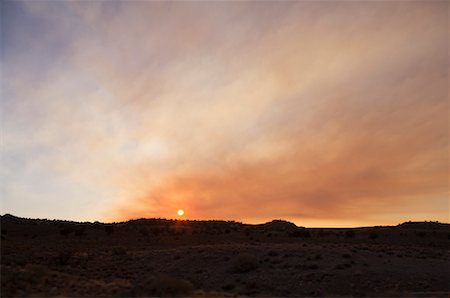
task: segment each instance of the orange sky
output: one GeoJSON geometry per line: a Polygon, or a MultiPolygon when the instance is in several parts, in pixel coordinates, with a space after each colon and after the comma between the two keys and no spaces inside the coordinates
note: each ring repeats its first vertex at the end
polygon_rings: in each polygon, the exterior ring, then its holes
{"type": "Polygon", "coordinates": [[[4,135],[2,150],[2,211],[29,217],[116,221],[140,217],[174,217],[181,207],[189,219],[227,219],[255,223],[284,218],[304,226],[353,226],[395,224],[409,220],[430,220],[449,221],[449,182],[448,1],[406,2],[161,2],[9,1],[2,5],[2,56],[3,74],[2,103],[4,135]]]}

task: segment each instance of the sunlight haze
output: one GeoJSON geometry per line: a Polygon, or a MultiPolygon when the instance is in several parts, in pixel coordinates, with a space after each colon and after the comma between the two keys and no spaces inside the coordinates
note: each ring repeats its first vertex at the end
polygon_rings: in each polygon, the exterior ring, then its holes
{"type": "Polygon", "coordinates": [[[328,1],[249,1],[223,2],[167,1],[2,1],[1,6],[2,85],[1,90],[1,212],[26,217],[113,222],[143,217],[235,220],[250,223],[259,223],[277,219],[288,220],[302,226],[329,227],[397,224],[409,220],[436,220],[449,223],[449,90],[449,43],[448,2],[444,1],[328,1]]]}

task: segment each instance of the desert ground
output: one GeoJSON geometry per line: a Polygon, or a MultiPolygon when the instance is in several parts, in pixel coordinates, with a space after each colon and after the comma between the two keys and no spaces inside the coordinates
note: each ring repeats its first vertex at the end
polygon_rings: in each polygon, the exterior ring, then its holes
{"type": "Polygon", "coordinates": [[[289,222],[278,220],[259,225],[251,225],[227,221],[191,221],[156,219],[142,219],[112,224],[76,222],[20,218],[8,214],[1,217],[1,297],[33,296],[104,297],[162,296],[219,297],[253,296],[260,297],[340,296],[365,297],[450,297],[450,225],[433,222],[408,222],[395,226],[346,229],[313,229],[299,227],[289,222]]]}

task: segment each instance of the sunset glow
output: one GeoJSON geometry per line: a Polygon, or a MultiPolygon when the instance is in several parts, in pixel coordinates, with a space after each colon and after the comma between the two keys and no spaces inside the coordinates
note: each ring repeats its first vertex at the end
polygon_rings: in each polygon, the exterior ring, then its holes
{"type": "Polygon", "coordinates": [[[409,220],[430,220],[449,221],[449,136],[448,1],[440,1],[59,1],[4,1],[2,5],[2,84],[1,211],[25,217],[54,218],[111,222],[145,217],[176,218],[184,215],[183,207],[192,219],[221,219],[257,223],[283,218],[303,226],[354,226],[396,224],[409,220]]]}

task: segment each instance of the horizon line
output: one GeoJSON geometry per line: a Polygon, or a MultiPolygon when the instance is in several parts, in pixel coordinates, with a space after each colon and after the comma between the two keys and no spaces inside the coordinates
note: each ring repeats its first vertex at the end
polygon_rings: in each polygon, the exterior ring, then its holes
{"type": "Polygon", "coordinates": [[[312,227],[300,226],[295,223],[291,221],[279,218],[264,222],[260,223],[247,223],[235,220],[215,219],[191,219],[187,218],[185,219],[150,217],[152,218],[147,218],[143,217],[139,218],[132,218],[125,221],[103,222],[97,220],[95,221],[81,221],[64,219],[52,218],[39,218],[23,217],[14,215],[10,213],[6,213],[0,216],[2,218],[6,216],[11,216],[20,219],[30,220],[55,221],[59,221],[75,223],[87,224],[91,224],[98,223],[107,225],[110,224],[121,224],[139,220],[160,220],[180,222],[231,222],[244,225],[255,226],[267,224],[276,221],[280,221],[293,224],[297,227],[301,228],[316,229],[353,229],[366,228],[389,227],[395,227],[407,223],[433,223],[446,225],[450,225],[450,222],[443,222],[436,220],[431,220],[415,221],[411,220],[402,222],[395,225],[383,225],[361,226],[323,227],[312,227]]]}

